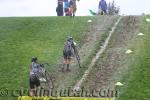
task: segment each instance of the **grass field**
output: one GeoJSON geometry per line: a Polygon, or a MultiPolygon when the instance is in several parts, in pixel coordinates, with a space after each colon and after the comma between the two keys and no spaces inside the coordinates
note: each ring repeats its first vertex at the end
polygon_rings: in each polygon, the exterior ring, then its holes
{"type": "MultiPolygon", "coordinates": [[[[58,63],[58,62],[62,57],[62,55],[63,45],[67,37],[68,36],[72,36],[77,42],[82,44],[81,40],[85,35],[88,30],[88,25],[87,20],[92,18],[90,17],[76,17],[72,19],[68,17],[30,17],[22,18],[24,17],[20,18],[0,18],[0,85],[1,83],[0,88],[17,89],[21,87],[28,88],[28,82],[29,66],[31,62],[31,57],[34,56],[38,57],[39,61],[39,62],[44,63],[42,62],[47,62],[51,65],[58,63]]],[[[54,67],[52,66],[49,68],[51,73],[52,72],[54,71],[56,66],[54,67]]]]}
{"type": "Polygon", "coordinates": [[[141,23],[139,31],[145,34],[144,36],[140,37],[136,37],[134,42],[129,46],[132,47],[134,51],[134,54],[131,56],[130,56],[132,60],[129,62],[133,61],[132,62],[129,67],[131,68],[129,72],[128,73],[130,74],[125,75],[125,76],[122,80],[123,84],[124,82],[124,87],[121,88],[121,92],[120,96],[118,100],[150,100],[150,66],[150,49],[149,51],[150,45],[150,40],[149,42],[150,36],[150,23],[148,23],[144,20],[147,18],[150,18],[150,16],[144,16],[146,17],[142,17],[142,23],[141,23]]]}

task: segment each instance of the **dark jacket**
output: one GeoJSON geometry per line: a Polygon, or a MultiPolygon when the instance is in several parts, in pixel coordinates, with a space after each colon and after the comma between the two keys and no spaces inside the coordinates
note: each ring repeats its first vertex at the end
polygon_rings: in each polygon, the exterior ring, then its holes
{"type": "Polygon", "coordinates": [[[63,5],[62,4],[58,4],[57,9],[56,7],[57,16],[63,16],[63,5]]]}
{"type": "Polygon", "coordinates": [[[99,3],[99,9],[103,10],[107,10],[107,4],[105,0],[101,0],[99,3]]]}

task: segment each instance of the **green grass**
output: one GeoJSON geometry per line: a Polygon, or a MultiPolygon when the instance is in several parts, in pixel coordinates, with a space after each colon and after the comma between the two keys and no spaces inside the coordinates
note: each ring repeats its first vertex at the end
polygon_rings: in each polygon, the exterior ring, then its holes
{"type": "Polygon", "coordinates": [[[150,23],[148,23],[144,20],[147,18],[150,18],[150,16],[146,16],[142,18],[144,19],[143,20],[140,26],[140,32],[144,33],[145,35],[142,37],[136,37],[135,41],[131,45],[134,51],[134,54],[130,56],[132,60],[132,62],[129,67],[131,68],[127,75],[122,79],[122,82],[124,82],[124,86],[121,88],[120,96],[118,100],[150,100],[150,48],[150,40],[149,42],[150,36],[150,23]]]}
{"type": "MultiPolygon", "coordinates": [[[[51,65],[58,63],[58,62],[62,57],[62,55],[63,45],[67,37],[68,36],[72,36],[78,43],[82,44],[82,43],[84,39],[83,38],[88,30],[88,25],[87,20],[94,17],[75,17],[74,19],[67,17],[25,17],[19,18],[15,17],[17,18],[0,18],[0,78],[0,88],[17,89],[21,87],[28,88],[28,82],[29,66],[31,62],[31,57],[34,56],[38,57],[40,63],[41,62],[47,62],[51,65]]],[[[51,73],[52,72],[56,69],[54,66],[50,66],[49,68],[51,73]]]]}
{"type": "MultiPolygon", "coordinates": [[[[50,72],[54,72],[57,66],[53,66],[62,58],[63,45],[67,36],[73,36],[78,43],[82,44],[84,40],[84,36],[86,35],[86,31],[88,31],[88,27],[87,20],[92,17],[75,17],[75,20],[68,17],[23,17],[21,18],[0,18],[0,88],[6,88],[10,90],[14,89],[18,89],[22,87],[24,88],[28,88],[29,84],[28,85],[29,66],[31,62],[31,57],[36,55],[39,59],[39,62],[48,62],[51,66],[48,68],[50,72]]],[[[150,100],[150,49],[149,51],[150,45],[150,23],[145,22],[145,18],[150,17],[150,16],[145,16],[147,17],[143,17],[143,21],[141,24],[140,32],[146,34],[142,37],[136,37],[135,41],[130,45],[134,52],[132,55],[129,55],[131,62],[127,64],[130,68],[129,72],[125,75],[121,81],[125,85],[121,88],[120,96],[118,100],[150,100]]],[[[99,41],[91,53],[91,55],[94,55],[98,48],[98,44],[104,41],[99,41]]],[[[91,58],[89,58],[83,65],[87,65],[91,58]]],[[[0,100],[13,100],[9,98],[1,99],[0,100]]],[[[104,34],[102,38],[107,38],[104,34]]]]}

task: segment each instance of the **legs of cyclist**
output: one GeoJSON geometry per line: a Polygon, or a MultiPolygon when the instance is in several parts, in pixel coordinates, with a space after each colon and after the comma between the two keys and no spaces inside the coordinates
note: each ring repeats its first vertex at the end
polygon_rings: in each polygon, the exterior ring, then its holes
{"type": "Polygon", "coordinates": [[[29,79],[30,87],[30,91],[29,95],[32,96],[36,96],[37,94],[36,95],[37,89],[38,89],[40,85],[40,81],[35,74],[31,74],[29,79]]]}
{"type": "Polygon", "coordinates": [[[71,52],[64,52],[64,60],[62,68],[62,72],[64,72],[65,66],[67,67],[66,70],[69,71],[70,71],[70,67],[69,69],[71,61],[71,52]]]}
{"type": "Polygon", "coordinates": [[[70,67],[69,69],[70,65],[71,59],[72,58],[67,59],[67,65],[66,63],[67,67],[66,70],[69,71],[70,71],[70,67]]]}

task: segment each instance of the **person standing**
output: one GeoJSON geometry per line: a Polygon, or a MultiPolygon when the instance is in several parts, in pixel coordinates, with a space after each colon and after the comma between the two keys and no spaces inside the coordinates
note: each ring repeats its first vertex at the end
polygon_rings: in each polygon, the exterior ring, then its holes
{"type": "Polygon", "coordinates": [[[56,8],[57,16],[63,16],[63,12],[64,14],[63,9],[63,0],[58,0],[58,4],[56,8]]]}
{"type": "Polygon", "coordinates": [[[101,13],[102,16],[104,14],[102,13],[107,14],[107,4],[105,0],[100,0],[99,3],[99,10],[101,10],[100,14],[101,13]]]}
{"type": "Polygon", "coordinates": [[[77,9],[76,0],[70,0],[69,3],[69,15],[71,16],[75,16],[75,13],[77,9]]]}
{"type": "Polygon", "coordinates": [[[69,16],[69,4],[68,0],[64,0],[64,8],[65,16],[69,16]]]}

